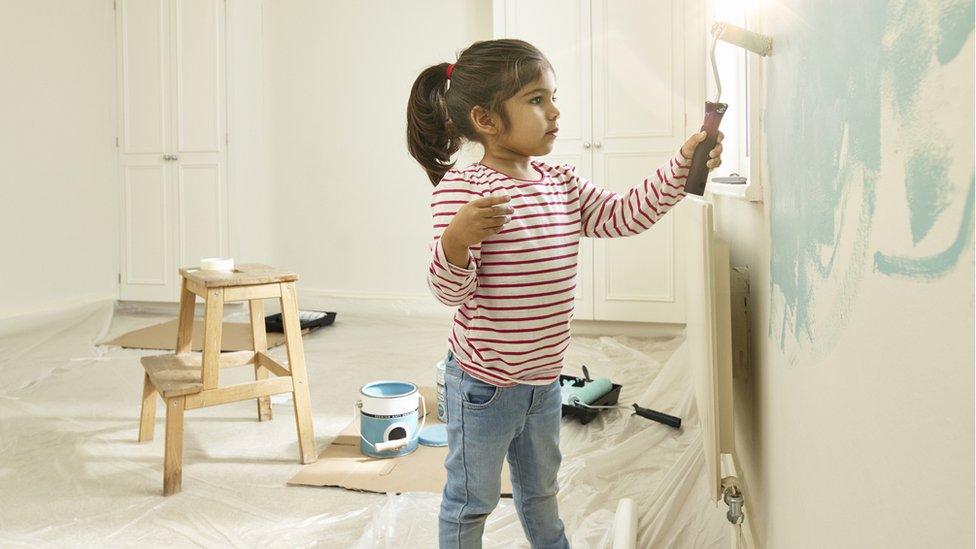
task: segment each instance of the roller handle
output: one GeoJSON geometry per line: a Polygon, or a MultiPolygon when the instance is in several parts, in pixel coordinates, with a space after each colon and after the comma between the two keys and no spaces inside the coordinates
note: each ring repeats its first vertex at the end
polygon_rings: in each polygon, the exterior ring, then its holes
{"type": "Polygon", "coordinates": [[[706,101],[706,111],[701,131],[706,131],[706,139],[698,145],[694,152],[690,171],[687,177],[685,189],[686,193],[702,196],[706,186],[709,169],[707,165],[708,154],[716,145],[720,122],[729,105],[706,101]]]}
{"type": "Polygon", "coordinates": [[[674,428],[680,428],[681,424],[681,419],[677,417],[666,414],[650,409],[641,407],[635,403],[633,405],[636,414],[642,417],[659,422],[674,428]]]}

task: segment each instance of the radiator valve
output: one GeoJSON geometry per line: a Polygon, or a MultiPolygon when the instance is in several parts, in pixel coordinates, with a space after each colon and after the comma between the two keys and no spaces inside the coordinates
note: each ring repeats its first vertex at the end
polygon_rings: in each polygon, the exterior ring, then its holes
{"type": "Polygon", "coordinates": [[[723,494],[723,500],[728,505],[729,509],[726,516],[730,523],[734,525],[740,523],[743,519],[742,507],[743,503],[743,497],[741,493],[734,484],[725,487],[723,494]]]}

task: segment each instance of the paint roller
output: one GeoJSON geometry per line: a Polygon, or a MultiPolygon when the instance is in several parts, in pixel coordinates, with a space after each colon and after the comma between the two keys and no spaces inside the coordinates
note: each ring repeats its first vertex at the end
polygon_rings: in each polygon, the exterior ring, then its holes
{"type": "Polygon", "coordinates": [[[719,40],[738,46],[763,56],[770,55],[772,42],[771,38],[736,26],[726,22],[715,22],[710,30],[713,36],[710,56],[716,87],[716,97],[714,102],[705,101],[705,117],[700,131],[706,131],[706,140],[695,149],[690,170],[686,182],[685,191],[690,194],[703,195],[709,170],[707,166],[708,154],[716,145],[720,122],[729,105],[721,102],[721,85],[715,57],[715,48],[719,40]]]}
{"type": "MultiPolygon", "coordinates": [[[[611,391],[613,386],[611,381],[604,377],[591,379],[584,366],[584,374],[586,381],[583,385],[577,387],[572,380],[563,380],[561,387],[562,397],[562,403],[565,405],[582,407],[594,409],[605,409],[614,408],[631,409],[627,405],[592,405],[604,395],[611,391]]],[[[642,407],[635,403],[632,406],[636,415],[676,428],[680,428],[682,419],[647,408],[642,407]]]]}

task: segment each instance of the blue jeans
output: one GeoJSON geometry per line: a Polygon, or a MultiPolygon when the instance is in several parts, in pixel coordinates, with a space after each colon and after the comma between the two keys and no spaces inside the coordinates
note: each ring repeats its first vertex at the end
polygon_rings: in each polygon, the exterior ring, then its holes
{"type": "Polygon", "coordinates": [[[439,517],[439,548],[480,548],[486,519],[499,502],[502,465],[507,453],[510,468],[516,509],[527,538],[533,548],[569,548],[563,524],[558,515],[556,495],[558,491],[557,474],[560,465],[559,436],[561,412],[559,381],[543,386],[522,385],[500,388],[480,381],[461,370],[449,352],[445,374],[447,413],[448,455],[445,463],[447,475],[439,517]]]}

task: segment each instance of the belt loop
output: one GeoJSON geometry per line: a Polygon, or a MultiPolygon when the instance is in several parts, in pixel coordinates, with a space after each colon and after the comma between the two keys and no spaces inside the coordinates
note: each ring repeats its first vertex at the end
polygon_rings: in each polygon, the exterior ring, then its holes
{"type": "Polygon", "coordinates": [[[453,354],[452,350],[449,349],[447,352],[447,356],[446,361],[451,361],[453,358],[453,354]]]}

